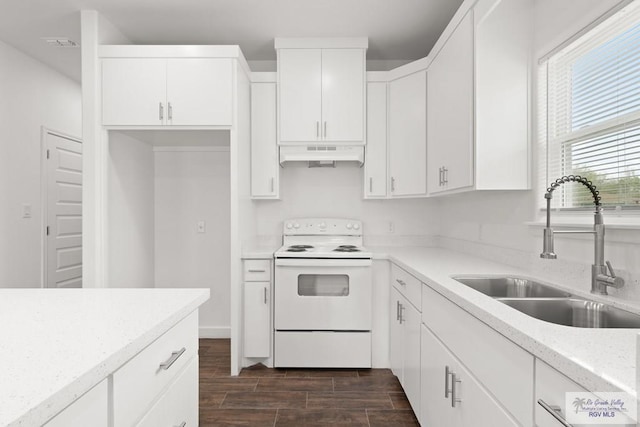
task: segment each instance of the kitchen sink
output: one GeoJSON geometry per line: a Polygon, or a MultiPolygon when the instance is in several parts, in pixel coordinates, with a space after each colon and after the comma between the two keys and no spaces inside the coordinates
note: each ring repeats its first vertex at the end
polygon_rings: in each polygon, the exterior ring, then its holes
{"type": "Polygon", "coordinates": [[[556,298],[571,297],[571,294],[529,279],[514,277],[468,277],[460,276],[458,277],[453,277],[453,279],[484,294],[494,298],[556,298]]]}
{"type": "Polygon", "coordinates": [[[526,299],[512,298],[498,298],[499,301],[523,313],[540,320],[561,325],[586,328],[640,328],[640,316],[604,303],[577,298],[530,298],[526,299]]]}

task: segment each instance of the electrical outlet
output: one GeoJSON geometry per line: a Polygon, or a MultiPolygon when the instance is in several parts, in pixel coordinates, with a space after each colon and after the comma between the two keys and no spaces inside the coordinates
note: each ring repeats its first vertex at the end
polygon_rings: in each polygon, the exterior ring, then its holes
{"type": "Polygon", "coordinates": [[[395,227],[394,222],[390,221],[389,220],[388,227],[388,232],[390,233],[394,233],[395,231],[395,227]]]}
{"type": "Polygon", "coordinates": [[[197,224],[197,232],[200,233],[205,233],[206,231],[206,225],[205,221],[198,221],[197,224]]]}
{"type": "Polygon", "coordinates": [[[32,216],[32,206],[29,204],[23,204],[22,207],[22,213],[23,218],[31,218],[32,216]]]}

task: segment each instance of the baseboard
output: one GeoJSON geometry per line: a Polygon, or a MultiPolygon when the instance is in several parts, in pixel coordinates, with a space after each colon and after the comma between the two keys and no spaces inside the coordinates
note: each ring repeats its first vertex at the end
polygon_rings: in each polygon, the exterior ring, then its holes
{"type": "Polygon", "coordinates": [[[231,334],[231,330],[230,327],[214,327],[200,326],[199,329],[199,338],[219,339],[224,338],[230,338],[231,334]]]}

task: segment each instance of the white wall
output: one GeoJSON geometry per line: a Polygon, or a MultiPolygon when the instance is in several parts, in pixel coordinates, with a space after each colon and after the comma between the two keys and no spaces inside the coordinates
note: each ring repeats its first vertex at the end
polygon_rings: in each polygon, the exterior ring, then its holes
{"type": "Polygon", "coordinates": [[[439,228],[439,218],[437,201],[429,199],[363,200],[362,169],[354,164],[338,164],[336,168],[308,168],[305,162],[298,164],[288,164],[280,171],[281,201],[256,201],[258,235],[265,240],[272,236],[279,241],[282,231],[282,222],[286,219],[300,217],[330,217],[359,219],[363,221],[365,244],[372,245],[417,244],[430,244],[429,237],[437,235],[439,228]],[[394,231],[389,231],[389,223],[393,223],[394,231]]]}
{"type": "Polygon", "coordinates": [[[40,191],[41,143],[41,126],[79,137],[81,136],[81,90],[79,84],[30,57],[0,41],[0,174],[0,254],[0,287],[41,287],[41,253],[42,225],[40,191]],[[32,219],[22,219],[22,204],[29,204],[32,208],[32,219]]]}
{"type": "MultiPolygon", "coordinates": [[[[467,251],[529,269],[543,278],[587,291],[590,290],[590,266],[593,261],[593,237],[557,236],[555,248],[559,260],[553,261],[540,259],[542,228],[529,226],[525,222],[542,220],[540,193],[535,189],[530,191],[516,192],[489,192],[462,194],[441,198],[441,246],[467,251]]],[[[596,19],[609,9],[620,2],[616,0],[536,0],[535,65],[537,59],[596,19]]],[[[640,266],[637,262],[640,257],[640,230],[621,230],[607,229],[605,254],[612,262],[618,273],[627,279],[627,286],[619,291],[611,289],[610,294],[640,301],[640,266]]],[[[538,171],[534,138],[533,171],[538,171]]],[[[612,222],[614,215],[605,213],[605,223],[612,222]]],[[[534,89],[534,99],[532,105],[537,105],[534,89]]],[[[537,175],[531,181],[537,185],[537,175]]],[[[585,221],[592,224],[589,216],[585,221]]]]}
{"type": "Polygon", "coordinates": [[[122,287],[137,288],[154,286],[154,163],[152,147],[129,136],[112,130],[109,137],[108,187],[107,196],[108,202],[107,243],[108,247],[107,258],[108,287],[122,287]]]}
{"type": "Polygon", "coordinates": [[[229,250],[230,236],[229,232],[230,214],[229,210],[230,196],[230,165],[228,149],[224,151],[187,151],[183,152],[159,151],[154,152],[155,165],[155,287],[209,288],[211,297],[199,310],[201,336],[212,337],[228,337],[230,321],[230,255],[229,250]],[[197,233],[197,221],[206,221],[206,233],[197,233]]]}

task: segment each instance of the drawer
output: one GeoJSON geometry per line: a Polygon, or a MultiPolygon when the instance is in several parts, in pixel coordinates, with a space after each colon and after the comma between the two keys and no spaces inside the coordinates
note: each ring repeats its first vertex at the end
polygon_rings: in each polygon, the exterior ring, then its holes
{"type": "Polygon", "coordinates": [[[530,425],[533,411],[533,396],[534,360],[533,356],[426,285],[422,287],[422,321],[482,384],[522,425],[530,425]]]}
{"type": "Polygon", "coordinates": [[[420,311],[422,310],[421,305],[421,291],[422,283],[414,276],[392,263],[391,274],[392,285],[396,287],[401,294],[420,311]]]}
{"type": "Polygon", "coordinates": [[[135,356],[113,374],[113,391],[114,427],[130,426],[139,421],[163,390],[175,379],[177,375],[198,352],[198,314],[196,310],[135,356]],[[184,351],[180,354],[174,352],[180,352],[184,347],[184,351]]]}
{"type": "Polygon", "coordinates": [[[170,385],[168,389],[160,398],[148,413],[144,417],[137,427],[180,426],[198,426],[198,357],[193,357],[187,366],[178,376],[175,382],[170,385]]]}
{"type": "Polygon", "coordinates": [[[108,380],[105,379],[70,405],[43,426],[48,427],[83,427],[87,426],[102,427],[107,427],[108,423],[108,380]]]}
{"type": "Polygon", "coordinates": [[[271,281],[271,260],[244,260],[244,281],[263,281],[267,282],[271,281]]]}

